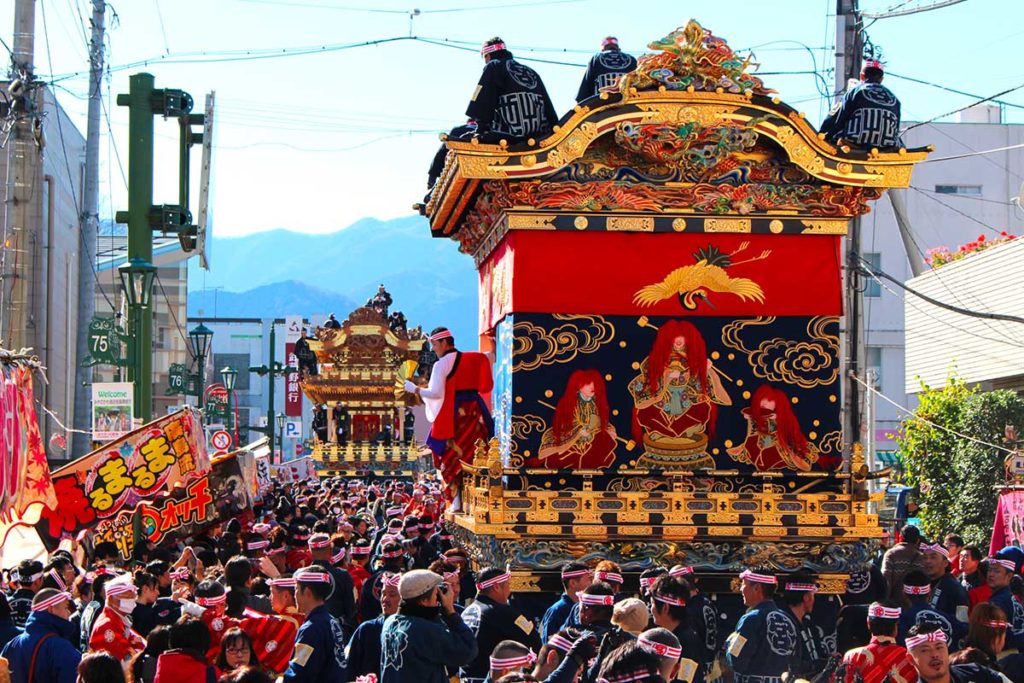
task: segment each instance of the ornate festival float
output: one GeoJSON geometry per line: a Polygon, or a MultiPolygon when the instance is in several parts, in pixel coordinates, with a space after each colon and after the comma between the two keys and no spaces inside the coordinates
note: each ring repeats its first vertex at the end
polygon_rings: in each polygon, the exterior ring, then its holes
{"type": "Polygon", "coordinates": [[[882,535],[876,515],[869,512],[863,457],[842,434],[840,332],[843,296],[843,241],[849,224],[888,188],[908,187],[913,165],[926,157],[928,149],[887,152],[833,147],[797,112],[778,100],[725,43],[693,21],[662,39],[614,89],[578,104],[548,138],[515,145],[449,141],[444,169],[425,208],[434,237],[454,239],[479,268],[481,334],[496,354],[493,406],[496,436],[463,467],[462,511],[449,517],[478,563],[513,567],[515,591],[559,590],[558,569],[566,559],[613,559],[631,576],[657,563],[692,566],[708,590],[722,590],[746,566],[815,573],[823,593],[842,593],[849,574],[863,569],[882,535]]]}
{"type": "Polygon", "coordinates": [[[318,374],[306,374],[301,383],[302,392],[316,405],[314,423],[322,426],[314,440],[313,457],[319,470],[327,475],[409,477],[423,470],[429,459],[425,460],[423,447],[415,443],[412,410],[417,400],[400,390],[403,381],[429,371],[431,355],[421,328],[408,329],[405,317],[401,312],[389,312],[391,297],[382,285],[376,295],[336,327],[326,326],[317,329],[316,338],[308,342],[318,361],[318,374]]]}

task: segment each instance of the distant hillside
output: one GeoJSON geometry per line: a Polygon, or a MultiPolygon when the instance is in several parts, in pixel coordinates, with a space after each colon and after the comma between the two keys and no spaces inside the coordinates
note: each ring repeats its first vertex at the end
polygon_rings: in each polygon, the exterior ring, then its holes
{"type": "Polygon", "coordinates": [[[211,289],[189,292],[189,315],[209,317],[282,317],[295,313],[297,305],[312,306],[316,312],[337,313],[351,311],[355,306],[353,300],[345,296],[300,282],[292,280],[262,286],[243,292],[218,291],[211,289]]]}
{"type": "Polygon", "coordinates": [[[322,236],[278,230],[235,238],[214,238],[210,248],[211,270],[203,274],[195,260],[190,261],[189,290],[189,315],[213,315],[214,299],[220,317],[263,317],[299,314],[306,316],[334,312],[341,318],[372,295],[383,282],[394,298],[394,309],[404,311],[411,324],[429,328],[446,323],[470,348],[477,331],[477,275],[471,258],[458,252],[455,241],[431,238],[426,220],[416,215],[387,221],[364,219],[343,230],[322,236]],[[213,288],[223,288],[215,294],[213,288]]]}

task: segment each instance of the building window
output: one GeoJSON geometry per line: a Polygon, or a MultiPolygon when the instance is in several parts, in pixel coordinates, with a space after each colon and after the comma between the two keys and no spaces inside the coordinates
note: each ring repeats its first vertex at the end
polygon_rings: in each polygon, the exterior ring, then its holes
{"type": "Polygon", "coordinates": [[[866,369],[865,376],[865,380],[871,385],[877,388],[881,387],[882,381],[883,348],[876,346],[866,346],[865,361],[866,369]]]}
{"type": "MultiPolygon", "coordinates": [[[[870,297],[877,298],[881,296],[881,287],[879,282],[876,278],[869,276],[865,276],[865,284],[864,297],[870,297]]],[[[875,271],[881,271],[881,253],[864,253],[865,260],[869,262],[871,268],[875,271]]]]}
{"type": "Polygon", "coordinates": [[[974,196],[980,196],[982,193],[982,185],[935,185],[935,193],[944,194],[974,196]]]}

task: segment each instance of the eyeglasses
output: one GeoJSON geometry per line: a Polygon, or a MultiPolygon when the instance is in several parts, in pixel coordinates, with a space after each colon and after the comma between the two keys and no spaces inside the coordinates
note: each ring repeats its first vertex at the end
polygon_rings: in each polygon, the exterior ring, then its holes
{"type": "Polygon", "coordinates": [[[229,654],[236,655],[247,654],[250,652],[250,648],[246,646],[226,648],[225,652],[229,654]]]}

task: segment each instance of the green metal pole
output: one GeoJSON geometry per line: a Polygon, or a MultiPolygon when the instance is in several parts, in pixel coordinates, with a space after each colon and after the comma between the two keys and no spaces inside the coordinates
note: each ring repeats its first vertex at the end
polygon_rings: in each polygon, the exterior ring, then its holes
{"type": "MultiPolygon", "coordinates": [[[[154,113],[152,102],[155,78],[146,72],[130,76],[129,95],[118,95],[117,105],[129,107],[129,184],[127,256],[129,260],[138,257],[152,263],[152,232],[149,221],[149,212],[153,202],[153,159],[154,113]]],[[[128,328],[136,330],[135,353],[129,366],[129,381],[134,381],[135,416],[148,423],[152,416],[152,306],[147,309],[132,306],[128,316],[136,322],[128,328]]]]}
{"type": "MultiPolygon", "coordinates": [[[[275,327],[275,320],[271,318],[269,337],[270,348],[269,349],[268,396],[267,421],[267,433],[270,437],[271,449],[273,452],[274,415],[275,407],[275,382],[276,378],[275,365],[276,334],[275,327]]],[[[283,462],[284,458],[283,449],[283,445],[278,463],[283,462]]]]}

